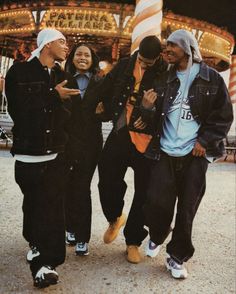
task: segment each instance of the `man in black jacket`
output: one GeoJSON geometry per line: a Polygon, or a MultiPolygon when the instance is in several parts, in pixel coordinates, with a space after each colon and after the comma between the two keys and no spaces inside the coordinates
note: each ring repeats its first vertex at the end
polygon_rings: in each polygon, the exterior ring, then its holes
{"type": "Polygon", "coordinates": [[[149,175],[150,161],[143,156],[145,149],[151,138],[151,130],[145,127],[139,119],[134,122],[133,119],[135,113],[139,106],[144,93],[153,98],[153,82],[156,77],[166,70],[166,65],[160,56],[161,48],[161,44],[159,40],[156,36],[148,36],[143,39],[140,44],[139,51],[135,53],[130,57],[122,59],[105,78],[102,87],[104,90],[102,94],[106,110],[110,113],[114,127],[105,144],[98,167],[99,175],[99,189],[101,205],[109,226],[104,235],[104,242],[107,244],[112,242],[117,236],[120,229],[126,222],[126,217],[122,213],[124,202],[124,197],[127,185],[124,180],[124,177],[128,167],[132,168],[134,172],[134,181],[135,191],[133,201],[124,231],[127,248],[127,260],[132,263],[139,263],[142,259],[138,248],[147,235],[147,232],[144,227],[144,221],[142,208],[146,195],[146,186],[149,175]]]}
{"type": "Polygon", "coordinates": [[[13,145],[11,151],[15,158],[15,179],[24,195],[23,204],[23,235],[28,242],[31,248],[27,255],[35,286],[41,288],[57,283],[58,275],[55,268],[64,262],[65,256],[65,234],[63,200],[66,174],[63,153],[68,136],[65,130],[65,126],[70,116],[70,97],[79,94],[78,90],[72,88],[69,78],[54,61],[63,61],[66,57],[68,49],[64,35],[55,29],[44,29],[38,34],[37,41],[38,48],[32,52],[32,56],[28,62],[16,63],[10,68],[6,76],[6,94],[8,101],[8,109],[14,123],[13,131],[13,145]]]}
{"type": "Polygon", "coordinates": [[[226,137],[232,121],[232,107],[226,86],[221,76],[213,69],[203,63],[196,39],[190,32],[183,30],[177,30],[167,38],[167,60],[174,66],[157,81],[155,89],[158,97],[155,104],[146,97],[143,105],[146,109],[155,107],[157,120],[154,120],[155,134],[146,151],[146,157],[154,159],[148,188],[147,201],[144,207],[145,215],[150,231],[150,239],[147,249],[147,255],[155,257],[159,251],[161,245],[167,237],[174,214],[175,205],[178,197],[177,210],[172,237],[167,246],[167,255],[166,266],[174,278],[186,278],[188,273],[183,264],[191,258],[194,252],[192,241],[192,228],[193,220],[205,191],[206,185],[205,177],[208,165],[215,158],[222,156],[224,147],[222,139],[226,137]]]}

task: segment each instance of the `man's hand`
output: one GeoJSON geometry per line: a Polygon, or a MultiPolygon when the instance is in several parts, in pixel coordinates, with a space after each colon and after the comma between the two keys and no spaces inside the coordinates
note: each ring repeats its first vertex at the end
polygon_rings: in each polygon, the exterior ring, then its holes
{"type": "Polygon", "coordinates": [[[142,106],[147,109],[152,109],[157,98],[157,94],[158,93],[154,92],[154,89],[150,89],[146,91],[144,89],[144,95],[142,101],[142,106]]]}
{"type": "Polygon", "coordinates": [[[64,80],[64,81],[56,85],[55,89],[59,94],[61,99],[64,100],[68,99],[71,97],[69,96],[74,96],[80,94],[80,91],[77,89],[72,89],[64,87],[67,83],[67,80],[64,80]]]}
{"type": "Polygon", "coordinates": [[[203,147],[202,146],[199,142],[196,142],[192,151],[193,156],[202,157],[206,155],[206,149],[203,147]]]}
{"type": "Polygon", "coordinates": [[[141,129],[141,130],[145,128],[147,125],[147,124],[143,122],[141,117],[139,117],[134,123],[134,127],[137,129],[141,129]]]}

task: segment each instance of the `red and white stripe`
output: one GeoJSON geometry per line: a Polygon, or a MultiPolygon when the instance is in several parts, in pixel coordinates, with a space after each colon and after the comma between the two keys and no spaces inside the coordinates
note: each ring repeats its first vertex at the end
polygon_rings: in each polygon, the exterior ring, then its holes
{"type": "Polygon", "coordinates": [[[230,69],[230,73],[229,86],[229,92],[231,99],[232,103],[236,103],[236,55],[232,55],[232,61],[230,69]]]}
{"type": "Polygon", "coordinates": [[[160,38],[161,34],[161,29],[162,15],[163,17],[162,11],[163,1],[161,0],[136,0],[135,17],[133,25],[132,40],[131,53],[133,53],[138,49],[140,41],[145,37],[149,35],[155,35],[160,38]]]}

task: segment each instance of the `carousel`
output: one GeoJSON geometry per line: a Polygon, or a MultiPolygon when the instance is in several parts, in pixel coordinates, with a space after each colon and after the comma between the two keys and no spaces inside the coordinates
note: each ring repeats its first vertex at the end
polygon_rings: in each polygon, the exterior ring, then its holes
{"type": "MultiPolygon", "coordinates": [[[[109,71],[114,63],[120,58],[130,54],[136,50],[141,39],[146,35],[155,34],[159,36],[165,49],[165,40],[171,32],[181,28],[191,31],[197,38],[202,55],[205,62],[220,72],[229,69],[231,62],[231,56],[234,45],[234,39],[232,35],[226,31],[220,28],[203,21],[175,14],[169,11],[162,11],[162,1],[148,1],[136,0],[136,6],[126,3],[126,1],[87,1],[49,1],[43,0],[41,1],[4,1],[9,4],[0,4],[0,69],[1,75],[5,76],[6,72],[13,63],[25,60],[30,56],[30,52],[35,48],[37,33],[44,28],[56,28],[66,35],[69,47],[78,42],[83,42],[88,44],[93,47],[100,59],[101,70],[105,73],[109,71]]],[[[0,125],[5,125],[8,130],[7,120],[10,126],[10,119],[7,113],[7,105],[3,90],[1,105],[1,110],[0,125]]]]}

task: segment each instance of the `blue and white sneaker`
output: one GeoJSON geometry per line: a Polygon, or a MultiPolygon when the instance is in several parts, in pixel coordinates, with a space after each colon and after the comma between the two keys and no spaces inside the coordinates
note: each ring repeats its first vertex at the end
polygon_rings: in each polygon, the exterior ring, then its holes
{"type": "Polygon", "coordinates": [[[75,234],[71,232],[66,232],[66,244],[71,246],[75,246],[76,244],[75,234]]]}
{"type": "Polygon", "coordinates": [[[38,247],[32,246],[30,246],[30,249],[27,254],[26,257],[27,262],[31,262],[34,258],[40,255],[40,253],[37,248],[38,247]]]}
{"type": "Polygon", "coordinates": [[[149,240],[146,247],[145,251],[146,255],[152,258],[156,257],[159,253],[161,248],[161,245],[157,245],[153,242],[150,240],[149,240]]]}
{"type": "Polygon", "coordinates": [[[178,263],[169,256],[168,256],[166,260],[166,264],[167,270],[171,272],[172,277],[176,278],[177,279],[186,279],[188,275],[187,269],[185,268],[183,264],[180,264],[178,263]]]}
{"type": "Polygon", "coordinates": [[[88,244],[89,243],[83,242],[79,242],[76,244],[75,251],[76,255],[82,256],[86,256],[89,255],[88,244]]]}

